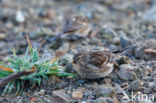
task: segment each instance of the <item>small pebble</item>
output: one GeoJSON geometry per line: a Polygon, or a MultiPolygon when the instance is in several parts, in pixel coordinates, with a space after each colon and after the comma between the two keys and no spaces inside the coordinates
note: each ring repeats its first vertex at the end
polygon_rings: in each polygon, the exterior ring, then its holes
{"type": "Polygon", "coordinates": [[[83,94],[82,90],[75,90],[77,91],[73,91],[72,96],[75,100],[76,99],[81,100],[83,98],[83,94]]]}
{"type": "Polygon", "coordinates": [[[0,39],[4,39],[8,36],[6,34],[2,33],[0,33],[0,39]]]}
{"type": "Polygon", "coordinates": [[[128,88],[130,89],[128,90],[135,91],[140,90],[143,84],[144,83],[139,80],[136,80],[132,82],[131,83],[128,88]]]}
{"type": "Polygon", "coordinates": [[[25,15],[24,17],[22,10],[21,12],[20,10],[16,12],[16,15],[15,19],[18,23],[22,23],[25,22],[25,15]]]}

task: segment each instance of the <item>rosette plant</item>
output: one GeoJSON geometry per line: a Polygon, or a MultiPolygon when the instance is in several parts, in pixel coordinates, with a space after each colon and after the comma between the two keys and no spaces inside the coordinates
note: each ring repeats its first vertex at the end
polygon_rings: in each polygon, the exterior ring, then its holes
{"type": "Polygon", "coordinates": [[[27,34],[27,38],[28,46],[29,46],[26,51],[25,55],[22,57],[18,57],[15,52],[15,50],[13,50],[13,54],[9,60],[8,59],[9,63],[5,64],[4,63],[0,63],[0,87],[5,85],[5,88],[3,92],[3,95],[11,92],[14,90],[16,95],[17,95],[21,94],[24,89],[24,85],[29,82],[30,84],[30,82],[34,85],[32,86],[40,85],[41,81],[44,79],[48,80],[49,76],[49,75],[60,76],[74,76],[74,74],[68,73],[67,74],[64,70],[64,67],[60,66],[60,64],[57,59],[53,58],[49,59],[44,57],[44,56],[40,58],[38,53],[37,48],[33,48],[29,39],[28,35],[27,34]]]}

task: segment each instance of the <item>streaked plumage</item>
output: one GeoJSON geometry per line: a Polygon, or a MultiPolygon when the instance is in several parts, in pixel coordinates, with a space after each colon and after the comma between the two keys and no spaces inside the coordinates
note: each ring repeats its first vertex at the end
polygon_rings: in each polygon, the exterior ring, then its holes
{"type": "Polygon", "coordinates": [[[80,53],[76,54],[73,58],[74,68],[76,71],[82,78],[95,79],[101,78],[106,76],[110,74],[113,70],[113,66],[115,58],[115,54],[113,53],[108,52],[104,51],[94,51],[92,52],[84,53],[80,53]]]}
{"type": "Polygon", "coordinates": [[[81,15],[82,16],[78,15],[74,15],[76,16],[70,16],[72,17],[68,18],[63,28],[63,33],[72,34],[79,33],[79,35],[83,36],[87,36],[90,31],[89,23],[87,18],[81,15]]]}

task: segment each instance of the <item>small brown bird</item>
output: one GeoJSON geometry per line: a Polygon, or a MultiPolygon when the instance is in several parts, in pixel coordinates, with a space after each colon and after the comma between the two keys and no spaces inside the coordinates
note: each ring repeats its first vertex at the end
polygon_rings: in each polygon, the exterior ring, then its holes
{"type": "Polygon", "coordinates": [[[121,52],[121,54],[120,55],[125,53],[127,51],[134,48],[134,46],[131,47],[125,48],[122,50],[112,52],[106,51],[94,51],[82,53],[77,53],[79,54],[74,55],[73,60],[73,64],[74,68],[79,75],[83,78],[92,79],[96,79],[104,77],[110,74],[113,70],[113,66],[116,62],[115,63],[116,56],[117,58],[119,54],[115,54],[121,52]]]}
{"type": "Polygon", "coordinates": [[[115,54],[105,51],[94,51],[92,52],[84,53],[80,53],[76,54],[73,58],[74,68],[76,71],[82,78],[95,79],[101,78],[106,76],[110,74],[113,70],[113,66],[115,58],[115,54]]]}
{"type": "Polygon", "coordinates": [[[76,35],[76,33],[80,35],[81,36],[82,36],[86,37],[89,33],[91,31],[89,23],[87,18],[86,17],[81,15],[82,16],[78,15],[74,15],[76,16],[70,16],[72,17],[68,18],[63,28],[63,33],[71,34],[75,33],[76,35]]]}

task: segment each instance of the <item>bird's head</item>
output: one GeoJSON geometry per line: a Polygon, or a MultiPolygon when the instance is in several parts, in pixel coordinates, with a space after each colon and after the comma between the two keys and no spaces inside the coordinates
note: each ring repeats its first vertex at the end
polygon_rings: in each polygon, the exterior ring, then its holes
{"type": "Polygon", "coordinates": [[[77,64],[78,61],[82,58],[83,54],[82,53],[78,53],[74,55],[73,58],[73,63],[76,64],[77,64]]]}
{"type": "Polygon", "coordinates": [[[78,31],[82,32],[88,29],[89,28],[89,24],[88,19],[84,16],[80,15],[82,16],[78,15],[75,15],[77,16],[72,16],[66,20],[65,24],[63,28],[63,33],[69,33],[76,32],[80,32],[78,31]]]}

